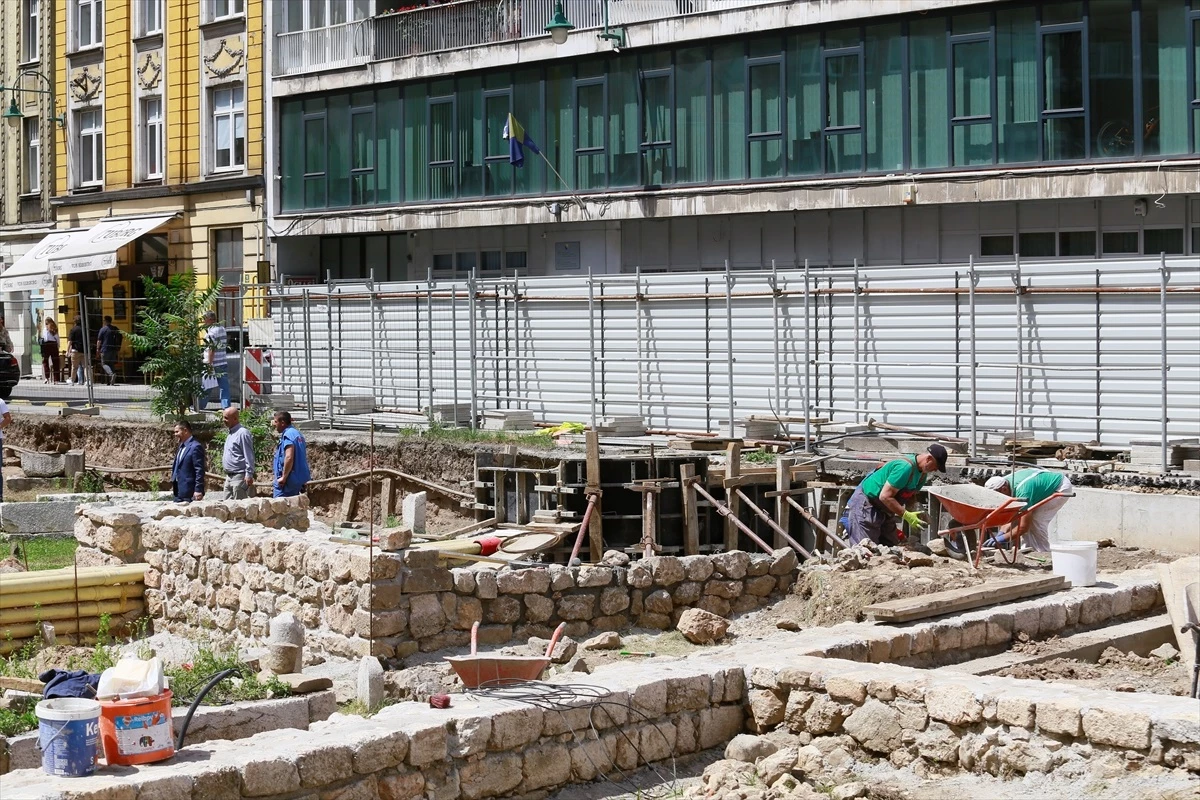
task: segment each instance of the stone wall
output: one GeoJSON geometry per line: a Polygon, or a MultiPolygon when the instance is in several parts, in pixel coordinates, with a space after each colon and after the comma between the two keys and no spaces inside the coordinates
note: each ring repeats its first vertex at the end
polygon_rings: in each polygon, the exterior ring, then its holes
{"type": "Polygon", "coordinates": [[[1187,698],[1094,690],[1067,684],[966,675],[942,670],[929,671],[884,664],[867,664],[810,657],[794,657],[784,666],[776,664],[747,668],[749,728],[757,733],[783,728],[799,737],[800,749],[789,757],[803,772],[817,771],[854,755],[888,760],[896,769],[914,765],[919,774],[946,768],[1008,776],[1047,772],[1080,759],[1109,758],[1122,767],[1142,762],[1200,772],[1200,702],[1187,698]]]}

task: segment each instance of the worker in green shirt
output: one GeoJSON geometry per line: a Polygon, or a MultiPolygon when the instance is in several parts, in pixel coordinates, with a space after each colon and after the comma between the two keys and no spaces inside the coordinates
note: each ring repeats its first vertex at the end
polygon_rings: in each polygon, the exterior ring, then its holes
{"type": "Polygon", "coordinates": [[[1027,546],[1036,551],[1046,552],[1050,549],[1049,524],[1069,498],[1075,493],[1072,485],[1065,474],[1037,468],[1030,468],[1017,471],[1012,475],[991,477],[985,484],[985,488],[1025,501],[1025,508],[1039,507],[1035,510],[1021,515],[1015,522],[1008,525],[985,542],[985,546],[1007,546],[1013,543],[1027,546]],[[1053,498],[1041,505],[1047,498],[1053,498]]]}
{"type": "Polygon", "coordinates": [[[850,542],[853,546],[867,539],[877,544],[896,545],[902,540],[898,530],[901,520],[913,527],[923,527],[924,523],[918,514],[908,508],[926,482],[926,475],[935,471],[945,471],[947,452],[943,446],[935,443],[930,445],[925,453],[892,460],[868,475],[856,489],[849,502],[847,518],[850,542]]]}

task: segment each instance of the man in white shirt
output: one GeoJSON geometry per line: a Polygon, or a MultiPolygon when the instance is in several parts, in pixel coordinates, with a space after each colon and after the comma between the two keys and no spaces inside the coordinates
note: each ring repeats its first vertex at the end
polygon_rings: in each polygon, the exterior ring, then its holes
{"type": "Polygon", "coordinates": [[[218,323],[216,312],[209,311],[204,314],[203,320],[206,326],[206,345],[205,354],[206,374],[211,375],[216,381],[222,409],[230,408],[231,403],[231,396],[227,368],[227,346],[228,334],[225,328],[218,323]]]}

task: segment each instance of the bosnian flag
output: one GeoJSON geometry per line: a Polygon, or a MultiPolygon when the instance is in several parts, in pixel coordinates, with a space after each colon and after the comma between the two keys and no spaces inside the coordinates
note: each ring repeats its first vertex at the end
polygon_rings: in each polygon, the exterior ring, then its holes
{"type": "Polygon", "coordinates": [[[513,114],[509,113],[503,132],[503,137],[509,140],[510,158],[510,164],[516,167],[522,167],[525,160],[524,147],[535,153],[540,153],[538,146],[528,135],[523,127],[516,119],[513,114]]]}

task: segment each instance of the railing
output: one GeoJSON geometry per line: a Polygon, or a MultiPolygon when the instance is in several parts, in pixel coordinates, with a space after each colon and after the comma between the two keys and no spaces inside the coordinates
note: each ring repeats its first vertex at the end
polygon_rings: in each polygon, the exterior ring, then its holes
{"type": "MultiPolygon", "coordinates": [[[[293,75],[315,70],[355,65],[374,60],[387,60],[450,50],[546,36],[544,28],[553,15],[554,0],[463,0],[382,15],[374,18],[315,30],[276,34],[275,75],[293,75]]],[[[609,25],[616,26],[700,13],[767,4],[773,0],[608,0],[609,25]]],[[[599,0],[565,0],[565,13],[578,30],[597,29],[604,24],[603,3],[599,0]]]]}
{"type": "Polygon", "coordinates": [[[372,20],[365,19],[321,28],[276,34],[274,75],[294,75],[316,70],[346,67],[364,64],[372,59],[372,20]]]}

